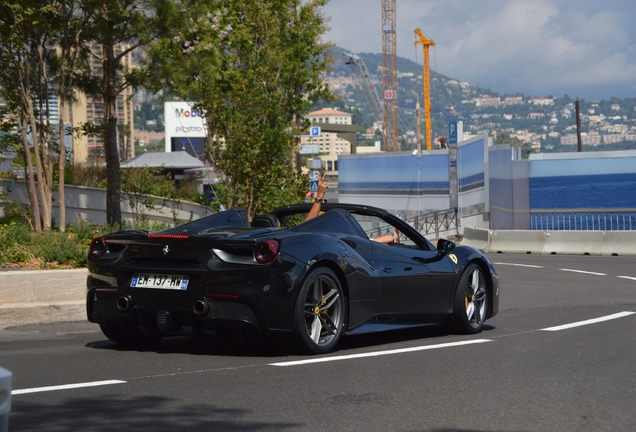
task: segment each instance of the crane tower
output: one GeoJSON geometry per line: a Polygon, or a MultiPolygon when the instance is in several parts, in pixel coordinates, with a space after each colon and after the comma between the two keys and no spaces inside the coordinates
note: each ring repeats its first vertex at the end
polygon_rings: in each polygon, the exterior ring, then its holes
{"type": "Polygon", "coordinates": [[[398,109],[397,90],[398,86],[396,56],[396,0],[382,0],[382,80],[383,102],[383,131],[385,147],[385,151],[399,151],[398,130],[398,109]]]}
{"type": "Polygon", "coordinates": [[[383,108],[381,100],[373,83],[367,68],[362,58],[357,55],[350,53],[344,53],[343,55],[347,56],[350,60],[345,64],[351,64],[355,66],[360,86],[363,90],[372,111],[374,117],[376,121],[383,121],[383,108]]]}
{"type": "Polygon", "coordinates": [[[435,45],[435,42],[424,35],[419,28],[414,30],[420,40],[413,42],[417,45],[419,44],[423,46],[423,55],[424,59],[423,70],[424,94],[424,105],[426,146],[426,150],[432,150],[432,126],[431,113],[430,90],[430,70],[429,47],[435,45]]]}

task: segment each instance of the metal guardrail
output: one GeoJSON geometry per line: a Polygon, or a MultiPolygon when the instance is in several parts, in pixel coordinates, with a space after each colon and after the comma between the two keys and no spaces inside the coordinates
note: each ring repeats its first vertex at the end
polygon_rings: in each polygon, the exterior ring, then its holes
{"type": "Polygon", "coordinates": [[[561,230],[585,230],[604,231],[627,230],[636,230],[636,209],[576,209],[574,210],[538,210],[530,211],[531,225],[531,230],[550,230],[554,231],[561,230]]]}
{"type": "MultiPolygon", "coordinates": [[[[415,216],[403,220],[413,227],[423,235],[435,235],[435,238],[439,238],[441,233],[446,233],[450,232],[454,235],[458,234],[458,214],[456,209],[448,209],[415,216]]],[[[365,231],[370,238],[373,238],[385,235],[394,235],[393,228],[387,224],[365,231]]],[[[405,241],[403,235],[400,240],[405,241]]]]}
{"type": "Polygon", "coordinates": [[[459,222],[457,209],[453,208],[453,209],[442,210],[409,218],[405,220],[423,235],[429,235],[434,234],[436,238],[440,238],[440,233],[447,233],[455,235],[459,233],[459,222]]]}

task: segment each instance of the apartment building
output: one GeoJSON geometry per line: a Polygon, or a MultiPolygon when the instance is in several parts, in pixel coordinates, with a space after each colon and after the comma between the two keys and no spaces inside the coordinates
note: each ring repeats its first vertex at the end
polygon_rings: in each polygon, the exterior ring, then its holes
{"type": "MultiPolygon", "coordinates": [[[[324,153],[332,155],[343,154],[351,154],[351,142],[338,137],[335,132],[329,132],[321,131],[321,136],[313,137],[308,134],[301,136],[301,144],[319,144],[319,153],[324,153]]],[[[310,113],[305,116],[312,124],[323,124],[348,125],[352,125],[352,115],[349,113],[330,108],[325,108],[310,113]]]]}
{"type": "MultiPolygon", "coordinates": [[[[116,111],[118,130],[118,143],[120,162],[134,157],[134,112],[133,89],[129,86],[117,96],[116,111]]],[[[103,100],[78,92],[74,103],[66,109],[65,120],[70,123],[73,128],[78,127],[85,123],[92,123],[99,126],[103,123],[104,109],[103,100]]],[[[73,163],[81,163],[91,160],[100,161],[104,160],[104,144],[101,136],[84,136],[78,137],[74,136],[72,140],[73,163]]],[[[95,44],[90,47],[96,55],[91,57],[91,67],[94,71],[98,71],[103,67],[100,60],[102,45],[95,44]]],[[[132,55],[129,53],[122,58],[124,69],[132,70],[132,55]]],[[[115,56],[120,54],[129,46],[122,44],[115,47],[115,56]]]]}

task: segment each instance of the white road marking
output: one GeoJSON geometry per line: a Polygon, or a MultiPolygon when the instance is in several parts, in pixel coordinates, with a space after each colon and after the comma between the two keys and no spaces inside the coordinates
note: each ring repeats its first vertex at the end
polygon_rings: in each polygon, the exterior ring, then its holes
{"type": "Polygon", "coordinates": [[[319,358],[315,358],[303,360],[275,363],[270,363],[269,366],[278,366],[283,367],[335,361],[372,357],[397,354],[414,352],[418,351],[443,348],[482,343],[493,341],[488,339],[475,339],[477,340],[464,341],[434,345],[420,346],[408,348],[382,351],[378,351],[366,353],[338,356],[319,358]]]}
{"type": "Polygon", "coordinates": [[[128,381],[114,380],[107,380],[105,381],[100,381],[81,383],[63,385],[43,387],[34,388],[17,390],[13,390],[10,395],[16,395],[52,391],[91,387],[108,385],[117,384],[122,384],[128,381]]]}
{"type": "Polygon", "coordinates": [[[544,268],[544,266],[532,265],[525,264],[511,263],[496,262],[495,265],[503,265],[524,267],[533,268],[544,268]]]}
{"type": "Polygon", "coordinates": [[[636,313],[636,312],[633,312],[626,311],[606,316],[588,320],[557,326],[546,328],[540,329],[543,331],[558,331],[562,330],[596,323],[611,320],[620,318],[631,315],[636,313]]]}
{"type": "Polygon", "coordinates": [[[606,276],[606,274],[605,273],[601,273],[585,271],[572,269],[558,269],[562,271],[563,271],[579,273],[585,274],[602,276],[606,276]]]}
{"type": "Polygon", "coordinates": [[[627,279],[632,280],[636,280],[636,277],[624,276],[616,276],[619,278],[627,279]]]}

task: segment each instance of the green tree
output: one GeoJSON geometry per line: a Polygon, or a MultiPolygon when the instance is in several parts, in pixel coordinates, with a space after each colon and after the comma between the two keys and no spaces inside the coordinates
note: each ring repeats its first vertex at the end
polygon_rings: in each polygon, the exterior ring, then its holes
{"type": "Polygon", "coordinates": [[[117,98],[125,89],[139,84],[144,78],[143,71],[129,68],[123,60],[134,50],[147,44],[154,39],[162,28],[162,13],[165,9],[162,0],[155,1],[149,0],[84,0],[84,8],[90,19],[90,24],[86,31],[90,34],[92,45],[90,52],[94,59],[100,64],[100,68],[86,70],[81,80],[83,91],[100,99],[104,105],[102,123],[96,128],[103,136],[105,158],[107,169],[107,191],[106,206],[107,220],[109,224],[121,224],[120,191],[121,186],[118,126],[117,98]]]}
{"type": "Polygon", "coordinates": [[[326,55],[329,45],[322,43],[320,39],[326,28],[321,9],[326,0],[285,0],[256,2],[252,0],[195,0],[179,3],[180,14],[172,14],[167,26],[180,29],[179,33],[163,39],[153,45],[150,55],[156,70],[162,73],[161,82],[181,98],[195,102],[205,116],[208,129],[208,157],[221,175],[222,181],[217,190],[220,200],[229,207],[244,206],[250,216],[276,205],[303,199],[306,184],[296,172],[292,163],[298,135],[308,128],[308,123],[301,120],[320,96],[331,98],[327,88],[322,82],[321,75],[330,65],[331,59],[326,55]]]}
{"type": "Polygon", "coordinates": [[[121,175],[121,185],[122,197],[130,206],[135,222],[146,221],[146,216],[143,210],[160,210],[164,205],[166,200],[159,197],[170,197],[174,195],[174,183],[170,177],[162,175],[162,168],[141,167],[143,168],[130,168],[122,170],[121,175]]]}
{"type": "Polygon", "coordinates": [[[58,188],[59,226],[61,231],[65,230],[66,220],[64,187],[65,183],[66,148],[64,123],[66,107],[73,103],[73,96],[74,80],[78,62],[86,59],[81,55],[87,53],[83,49],[84,39],[87,35],[85,28],[88,18],[86,11],[82,7],[81,2],[73,0],[60,0],[53,2],[55,8],[56,28],[53,36],[53,40],[57,48],[53,57],[51,64],[54,75],[54,82],[59,99],[58,122],[59,151],[58,164],[58,188]]]}
{"type": "Polygon", "coordinates": [[[2,95],[18,127],[22,141],[28,186],[28,193],[33,226],[36,231],[48,231],[51,227],[52,187],[52,153],[48,99],[49,81],[47,63],[51,38],[55,23],[55,4],[40,0],[31,0],[23,1],[7,0],[0,4],[0,78],[2,95]],[[37,177],[37,194],[35,181],[37,177]]]}

